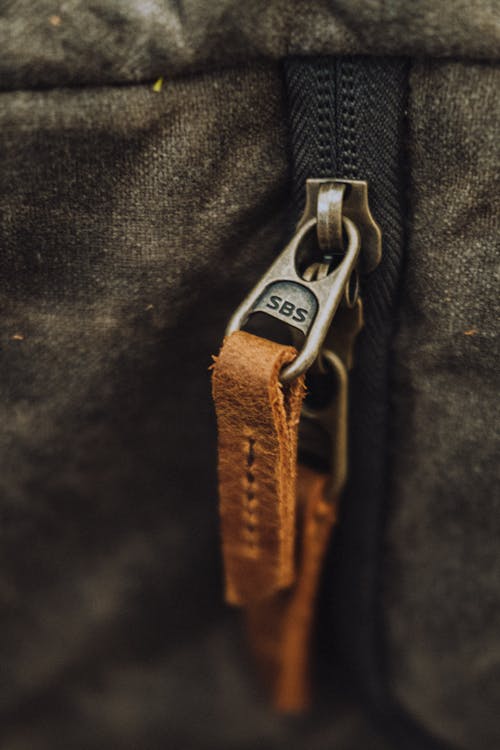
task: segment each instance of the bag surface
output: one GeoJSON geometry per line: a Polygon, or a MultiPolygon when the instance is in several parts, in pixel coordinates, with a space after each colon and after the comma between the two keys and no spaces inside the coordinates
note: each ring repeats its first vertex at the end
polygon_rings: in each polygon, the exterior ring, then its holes
{"type": "Polygon", "coordinates": [[[500,742],[500,515],[498,485],[498,93],[499,13],[495,2],[389,3],[218,2],[90,4],[68,1],[58,9],[44,1],[5,3],[0,11],[0,148],[1,450],[2,748],[248,748],[496,750],[500,742]],[[305,178],[331,176],[368,180],[372,212],[382,228],[385,255],[377,272],[362,281],[366,326],[359,338],[351,381],[351,472],[321,586],[316,652],[317,694],[313,712],[299,720],[274,715],[262,696],[242,639],[238,614],[223,604],[217,501],[216,430],[207,371],[232,312],[287,242],[303,205],[305,178]]]}

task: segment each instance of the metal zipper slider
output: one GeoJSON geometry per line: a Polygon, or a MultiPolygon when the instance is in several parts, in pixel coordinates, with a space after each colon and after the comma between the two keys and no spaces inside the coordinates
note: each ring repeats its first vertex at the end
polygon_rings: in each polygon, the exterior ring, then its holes
{"type": "Polygon", "coordinates": [[[251,315],[260,312],[281,320],[304,335],[304,341],[296,359],[282,370],[280,378],[283,383],[288,383],[310,368],[318,357],[337,310],[344,299],[349,308],[357,302],[357,272],[358,264],[366,270],[373,270],[380,258],[380,231],[369,211],[366,181],[324,180],[307,180],[307,197],[305,209],[292,239],[232,316],[226,331],[228,335],[244,327],[251,315]],[[313,230],[316,230],[316,242],[312,254],[318,260],[311,262],[307,257],[313,230]],[[363,245],[363,256],[360,264],[360,252],[363,245]]]}

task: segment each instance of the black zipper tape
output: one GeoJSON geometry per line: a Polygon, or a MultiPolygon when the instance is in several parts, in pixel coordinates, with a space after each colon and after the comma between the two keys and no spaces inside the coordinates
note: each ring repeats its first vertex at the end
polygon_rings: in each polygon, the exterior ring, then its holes
{"type": "Polygon", "coordinates": [[[350,388],[350,478],[342,503],[341,520],[328,570],[330,606],[331,638],[339,647],[339,653],[359,687],[389,729],[406,748],[437,747],[436,742],[426,735],[393,704],[389,694],[384,647],[381,577],[383,530],[389,478],[390,348],[395,325],[399,281],[403,262],[405,202],[405,114],[408,86],[409,63],[407,59],[374,57],[314,58],[290,58],[285,61],[285,78],[288,96],[293,168],[293,193],[296,215],[300,215],[304,203],[306,179],[310,177],[331,177],[368,180],[371,211],[383,232],[383,259],[376,271],[364,279],[362,289],[365,314],[365,328],[359,338],[350,388]]]}

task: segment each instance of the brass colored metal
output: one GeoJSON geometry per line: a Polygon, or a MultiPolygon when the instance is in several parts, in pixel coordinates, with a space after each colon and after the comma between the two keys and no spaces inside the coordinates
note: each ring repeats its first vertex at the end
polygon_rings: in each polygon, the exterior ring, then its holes
{"type": "MultiPolygon", "coordinates": [[[[315,363],[321,370],[321,356],[326,336],[340,338],[340,352],[345,348],[342,342],[350,337],[354,338],[361,324],[361,309],[358,300],[358,265],[366,272],[375,268],[381,258],[381,233],[369,210],[367,194],[367,182],[329,179],[309,179],[306,184],[307,196],[305,209],[292,239],[233,315],[226,330],[227,335],[243,327],[252,313],[262,312],[286,323],[295,334],[295,341],[300,331],[305,338],[297,358],[283,369],[280,377],[283,383],[289,382],[307,370],[315,363]],[[340,250],[346,238],[347,247],[339,264],[332,269],[327,261],[312,263],[301,276],[299,269],[299,251],[305,238],[315,228],[322,250],[340,250]],[[336,314],[340,318],[329,332],[336,314]]],[[[326,349],[338,355],[339,341],[334,341],[326,349]]],[[[346,366],[350,366],[352,358],[346,358],[346,366]]]]}
{"type": "Polygon", "coordinates": [[[324,278],[328,275],[329,269],[329,264],[322,262],[316,262],[311,264],[302,275],[303,280],[312,281],[319,280],[324,278]]]}
{"type": "Polygon", "coordinates": [[[346,284],[344,299],[345,303],[348,308],[353,308],[358,300],[359,294],[359,274],[356,268],[352,273],[347,286],[346,284]]]}
{"type": "Polygon", "coordinates": [[[330,178],[322,179],[308,179],[306,183],[306,203],[304,211],[297,225],[297,232],[313,217],[317,217],[318,197],[322,185],[338,185],[342,184],[346,186],[343,203],[343,216],[349,218],[358,227],[361,237],[362,254],[360,260],[360,269],[362,273],[368,273],[374,270],[380,262],[382,255],[382,245],[381,230],[371,214],[368,201],[368,185],[367,181],[345,180],[330,178]]]}
{"type": "Polygon", "coordinates": [[[308,281],[299,275],[297,267],[297,252],[307,233],[316,227],[317,220],[314,216],[300,228],[285,249],[239,307],[232,317],[226,330],[227,335],[242,328],[246,323],[250,314],[257,312],[264,312],[302,331],[306,336],[304,344],[296,359],[282,370],[280,380],[285,383],[290,382],[308,369],[320,354],[322,346],[336,312],[345,294],[345,288],[357,264],[360,250],[360,237],[358,229],[350,219],[344,217],[343,222],[348,244],[343,260],[330,274],[314,281],[308,281]]]}
{"type": "Polygon", "coordinates": [[[328,405],[318,410],[304,404],[301,424],[311,436],[329,436],[331,447],[331,498],[337,498],[345,483],[348,465],[348,371],[353,367],[355,339],[363,327],[363,309],[359,293],[358,267],[365,273],[374,269],[381,260],[381,231],[372,216],[368,204],[367,182],[329,179],[309,179],[306,186],[307,197],[305,209],[293,238],[232,316],[226,331],[228,335],[244,326],[252,313],[263,312],[288,324],[299,350],[297,358],[284,368],[280,377],[283,383],[289,382],[313,366],[318,374],[330,370],[335,374],[335,387],[328,405]],[[329,251],[343,251],[343,258],[333,269],[327,260],[311,263],[301,275],[299,271],[299,251],[308,234],[316,229],[319,247],[325,254],[329,251]],[[302,346],[300,342],[301,334],[305,337],[302,346]]]}
{"type": "Polygon", "coordinates": [[[330,460],[330,474],[331,478],[328,495],[334,499],[338,497],[344,486],[348,472],[348,371],[352,369],[354,361],[354,347],[357,336],[363,327],[363,307],[359,298],[353,308],[340,307],[322,352],[320,368],[324,371],[331,369],[335,375],[335,391],[330,403],[324,409],[313,409],[305,404],[302,409],[302,418],[318,424],[329,437],[331,449],[330,460]]]}
{"type": "Polygon", "coordinates": [[[334,323],[330,329],[324,345],[325,351],[330,350],[335,352],[341,359],[348,371],[352,369],[354,364],[354,349],[356,340],[364,325],[363,306],[361,298],[358,298],[355,305],[352,309],[342,306],[338,311],[334,323]]]}
{"type": "Polygon", "coordinates": [[[320,249],[325,252],[333,250],[340,251],[344,250],[343,229],[343,203],[346,184],[338,182],[325,182],[320,185],[317,196],[317,206],[316,210],[317,222],[317,236],[320,249]]]}
{"type": "Polygon", "coordinates": [[[319,423],[323,428],[329,437],[331,449],[330,468],[330,481],[327,495],[333,499],[337,499],[344,486],[348,472],[348,374],[344,363],[336,353],[330,350],[324,350],[323,355],[327,365],[335,373],[336,385],[335,396],[329,406],[321,410],[313,410],[304,405],[302,409],[302,418],[310,419],[319,423]]]}

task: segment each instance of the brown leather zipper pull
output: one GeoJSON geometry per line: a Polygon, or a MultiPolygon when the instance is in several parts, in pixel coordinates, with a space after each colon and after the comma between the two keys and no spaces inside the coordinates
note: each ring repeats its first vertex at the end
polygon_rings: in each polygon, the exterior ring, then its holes
{"type": "Polygon", "coordinates": [[[218,424],[219,446],[219,486],[222,539],[227,601],[244,607],[250,644],[276,707],[281,711],[296,712],[306,708],[310,699],[310,653],[315,604],[322,563],[336,516],[337,506],[328,490],[331,480],[330,476],[297,464],[297,431],[304,390],[302,378],[284,386],[278,380],[281,369],[296,357],[296,350],[244,332],[235,332],[226,339],[213,368],[213,389],[218,424]]]}
{"type": "Polygon", "coordinates": [[[331,479],[329,474],[321,473],[299,464],[297,488],[298,508],[298,557],[296,581],[293,587],[269,600],[249,607],[246,612],[247,625],[249,640],[263,678],[270,692],[275,709],[285,712],[301,712],[309,706],[311,699],[311,644],[317,595],[323,562],[337,515],[337,500],[332,498],[328,490],[331,479]]]}
{"type": "Polygon", "coordinates": [[[292,239],[234,313],[228,325],[226,339],[214,366],[213,389],[219,430],[219,481],[221,526],[227,601],[244,607],[251,643],[278,710],[301,711],[308,704],[313,620],[321,569],[347,472],[348,371],[352,368],[354,342],[363,324],[362,304],[359,298],[358,270],[369,272],[377,266],[381,256],[381,233],[369,210],[366,182],[329,179],[308,179],[306,207],[292,239]],[[301,412],[310,435],[330,439],[329,474],[319,474],[306,467],[299,467],[297,484],[297,436],[306,370],[316,382],[324,376],[331,396],[310,401],[301,412]],[[241,331],[256,313],[276,319],[303,335],[300,352],[241,331]],[[316,234],[316,250],[309,234],[316,234]]]}
{"type": "Polygon", "coordinates": [[[298,424],[305,388],[302,376],[283,386],[279,378],[281,369],[297,357],[297,350],[238,330],[226,338],[213,367],[213,390],[218,426],[218,457],[219,493],[226,599],[228,603],[245,606],[262,600],[293,584],[295,564],[297,441],[298,424]]]}

